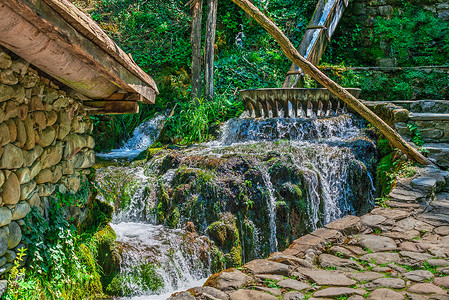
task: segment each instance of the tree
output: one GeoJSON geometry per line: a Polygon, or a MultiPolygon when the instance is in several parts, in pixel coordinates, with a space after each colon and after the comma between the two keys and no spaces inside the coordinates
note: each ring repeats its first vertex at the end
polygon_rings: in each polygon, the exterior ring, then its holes
{"type": "Polygon", "coordinates": [[[192,72],[192,90],[191,95],[193,100],[201,98],[202,90],[202,71],[201,38],[202,17],[203,5],[203,0],[191,0],[186,4],[190,6],[192,17],[192,31],[191,35],[192,55],[192,64],[191,68],[192,72]]]}
{"type": "Polygon", "coordinates": [[[205,52],[205,96],[207,100],[212,99],[214,92],[214,85],[213,81],[214,73],[214,51],[216,30],[217,10],[218,4],[218,0],[208,0],[207,15],[207,20],[205,52]]]}

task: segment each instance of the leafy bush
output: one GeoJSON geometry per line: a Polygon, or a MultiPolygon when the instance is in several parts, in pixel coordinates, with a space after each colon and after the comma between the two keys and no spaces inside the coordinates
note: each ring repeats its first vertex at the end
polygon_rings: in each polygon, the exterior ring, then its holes
{"type": "Polygon", "coordinates": [[[35,207],[25,218],[24,235],[24,241],[28,248],[22,251],[27,254],[27,265],[24,269],[19,267],[23,264],[23,255],[19,254],[16,263],[9,275],[8,282],[8,289],[3,299],[84,299],[103,294],[100,279],[100,270],[95,260],[96,253],[88,247],[95,248],[95,245],[89,245],[92,241],[92,233],[79,234],[74,225],[67,220],[67,206],[76,204],[84,203],[85,199],[76,198],[73,194],[65,196],[58,194],[56,198],[51,198],[48,204],[48,216],[44,217],[35,207]]]}

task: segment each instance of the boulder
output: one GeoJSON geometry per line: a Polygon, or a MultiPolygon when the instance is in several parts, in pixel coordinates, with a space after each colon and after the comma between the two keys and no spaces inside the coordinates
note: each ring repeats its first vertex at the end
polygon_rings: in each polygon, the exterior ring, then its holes
{"type": "Polygon", "coordinates": [[[70,134],[66,137],[65,142],[66,140],[66,145],[64,153],[64,158],[68,160],[74,157],[82,148],[86,147],[87,143],[87,142],[86,138],[76,134],[70,134]]]}
{"type": "Polygon", "coordinates": [[[46,127],[39,136],[39,138],[37,142],[38,144],[39,145],[45,148],[46,147],[50,146],[52,144],[56,137],[56,130],[51,126],[47,127],[46,127]]]}
{"type": "Polygon", "coordinates": [[[3,146],[9,143],[10,141],[10,132],[8,127],[6,123],[4,122],[2,123],[0,123],[0,146],[3,146]]]}
{"type": "Polygon", "coordinates": [[[23,219],[31,210],[31,208],[29,204],[25,201],[20,201],[22,202],[17,203],[16,207],[12,212],[12,220],[16,220],[23,219]]]}
{"type": "Polygon", "coordinates": [[[30,180],[31,182],[31,173],[29,169],[25,167],[26,168],[21,168],[19,169],[15,172],[18,178],[20,184],[24,184],[29,182],[30,180]]]}
{"type": "Polygon", "coordinates": [[[208,278],[204,286],[210,286],[223,291],[237,289],[241,288],[245,285],[250,281],[250,277],[247,275],[236,269],[229,269],[221,272],[217,274],[215,274],[208,278]]]}
{"type": "Polygon", "coordinates": [[[230,298],[230,300],[278,300],[278,298],[274,296],[264,292],[253,290],[243,290],[243,289],[231,293],[229,294],[230,298]]]}
{"type": "Polygon", "coordinates": [[[8,249],[8,233],[7,229],[8,229],[5,225],[5,227],[0,228],[0,256],[3,256],[6,252],[8,249]]]}
{"type": "Polygon", "coordinates": [[[382,236],[370,235],[363,235],[359,236],[359,244],[364,247],[373,251],[373,252],[384,251],[388,251],[395,250],[397,247],[395,241],[391,238],[382,236]]]}
{"type": "Polygon", "coordinates": [[[21,194],[19,181],[16,174],[12,172],[7,177],[4,184],[3,185],[1,195],[2,199],[5,204],[16,204],[20,199],[20,192],[21,194]]]}
{"type": "Polygon", "coordinates": [[[10,143],[14,143],[16,141],[17,137],[17,128],[16,124],[15,119],[10,119],[6,121],[7,127],[8,125],[10,139],[10,143]]]}
{"type": "Polygon", "coordinates": [[[401,293],[393,291],[389,289],[381,288],[382,289],[377,289],[370,293],[368,300],[386,300],[384,299],[393,300],[405,300],[405,297],[401,293]]]}
{"type": "Polygon", "coordinates": [[[14,120],[16,127],[16,132],[17,132],[15,144],[17,147],[21,148],[25,145],[27,138],[24,122],[18,118],[14,118],[13,120],[14,120]]]}
{"type": "Polygon", "coordinates": [[[39,172],[39,173],[35,178],[35,180],[37,184],[41,184],[48,183],[52,181],[53,175],[50,169],[44,169],[39,172]]]}
{"type": "Polygon", "coordinates": [[[42,130],[47,127],[47,122],[45,113],[41,111],[36,111],[32,113],[32,118],[36,124],[37,124],[39,129],[42,130]]]}
{"type": "Polygon", "coordinates": [[[8,247],[8,249],[12,249],[21,243],[22,235],[21,229],[17,222],[13,221],[9,224],[8,247]]]}
{"type": "Polygon", "coordinates": [[[419,283],[412,286],[408,289],[408,292],[418,294],[446,294],[446,291],[445,291],[441,288],[431,283],[419,283]]]}
{"type": "Polygon", "coordinates": [[[3,153],[2,157],[0,161],[0,168],[3,169],[17,169],[22,167],[24,163],[24,158],[23,153],[21,149],[11,144],[6,144],[8,145],[4,146],[3,153]]]}
{"type": "Polygon", "coordinates": [[[349,296],[356,294],[357,295],[364,295],[365,291],[363,290],[344,287],[329,287],[331,288],[326,288],[318,291],[314,293],[314,297],[322,297],[335,298],[349,296]]]}
{"type": "Polygon", "coordinates": [[[34,180],[22,185],[21,186],[21,191],[20,200],[27,200],[35,189],[36,187],[36,183],[34,180]]]}
{"type": "Polygon", "coordinates": [[[51,110],[53,111],[45,112],[45,114],[47,122],[46,126],[51,126],[55,124],[58,118],[58,114],[55,111],[51,110]]]}
{"type": "Polygon", "coordinates": [[[11,210],[6,207],[0,207],[0,227],[10,224],[12,217],[11,210]]]}
{"type": "Polygon", "coordinates": [[[38,158],[42,155],[44,150],[41,146],[37,145],[37,146],[32,149],[32,150],[25,152],[24,156],[24,160],[25,164],[27,167],[31,167],[35,162],[37,158],[38,158]]]}
{"type": "Polygon", "coordinates": [[[34,128],[34,123],[30,116],[28,115],[23,122],[25,127],[26,137],[26,141],[23,147],[26,150],[30,150],[34,148],[36,144],[36,134],[34,128]]]}
{"type": "Polygon", "coordinates": [[[46,158],[43,163],[43,168],[46,168],[51,167],[57,164],[61,161],[63,154],[63,143],[61,142],[57,142],[56,145],[48,148],[46,150],[47,153],[46,158]]]}
{"type": "Polygon", "coordinates": [[[265,259],[258,259],[247,263],[242,267],[248,269],[251,273],[256,274],[274,274],[279,275],[288,276],[291,269],[291,267],[290,266],[265,259]]]}
{"type": "Polygon", "coordinates": [[[429,279],[433,278],[434,276],[430,271],[424,270],[416,270],[414,271],[408,272],[404,274],[404,277],[408,279],[409,280],[416,282],[422,282],[429,279]]]}
{"type": "Polygon", "coordinates": [[[286,279],[278,282],[277,285],[282,287],[285,288],[300,291],[302,291],[310,288],[310,285],[306,283],[299,281],[295,279],[286,279]]]}
{"type": "Polygon", "coordinates": [[[59,111],[59,124],[58,139],[60,140],[64,140],[66,136],[70,133],[71,127],[71,121],[67,112],[65,111],[59,111]]]}

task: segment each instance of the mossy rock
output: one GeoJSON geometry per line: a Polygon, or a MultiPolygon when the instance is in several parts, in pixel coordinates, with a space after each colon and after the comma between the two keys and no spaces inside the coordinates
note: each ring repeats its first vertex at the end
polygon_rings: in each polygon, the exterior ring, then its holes
{"type": "Polygon", "coordinates": [[[118,250],[115,241],[117,237],[114,231],[110,225],[107,225],[101,230],[95,234],[93,238],[95,242],[97,254],[97,261],[98,265],[102,268],[103,274],[101,280],[103,287],[107,287],[115,276],[120,273],[120,264],[121,258],[118,250]]]}

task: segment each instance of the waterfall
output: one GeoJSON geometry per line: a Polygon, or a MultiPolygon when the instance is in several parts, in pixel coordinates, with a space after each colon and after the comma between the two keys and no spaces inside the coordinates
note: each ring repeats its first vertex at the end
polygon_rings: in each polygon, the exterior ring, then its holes
{"type": "MultiPolygon", "coordinates": [[[[144,288],[141,281],[123,282],[126,289],[133,291],[134,299],[162,299],[174,291],[200,285],[211,272],[211,256],[204,253],[212,253],[210,239],[200,235],[208,233],[209,226],[230,212],[236,219],[235,223],[222,221],[229,235],[236,237],[232,230],[237,230],[240,242],[231,245],[241,245],[241,254],[244,259],[259,258],[284,248],[286,242],[348,214],[354,214],[373,204],[373,184],[369,164],[375,161],[375,144],[362,134],[357,122],[349,114],[323,119],[280,118],[262,119],[231,119],[223,125],[218,140],[178,150],[161,150],[150,159],[137,165],[122,161],[98,170],[97,179],[103,191],[100,195],[104,200],[114,204],[113,228],[117,233],[117,241],[123,245],[122,275],[128,278],[139,275],[140,265],[150,262],[164,286],[153,291],[144,288]],[[198,236],[181,229],[188,222],[195,224],[198,236]],[[169,229],[160,223],[179,229],[169,229]],[[284,233],[277,237],[277,231],[284,233]]],[[[238,249],[220,249],[224,252],[221,259],[231,259],[238,249]]],[[[218,235],[214,243],[226,247],[225,243],[221,243],[218,235]]],[[[135,136],[142,136],[143,129],[136,130],[135,136]]],[[[149,121],[153,128],[156,121],[149,121]]]]}
{"type": "Polygon", "coordinates": [[[165,115],[159,115],[149,120],[144,122],[135,128],[129,140],[123,143],[123,145],[119,148],[107,153],[97,153],[97,156],[107,159],[111,159],[122,158],[131,159],[137,157],[138,154],[149,147],[157,138],[161,129],[162,125],[166,118],[165,115]]]}
{"type": "Polygon", "coordinates": [[[263,178],[268,194],[267,201],[267,205],[269,209],[270,233],[270,251],[273,252],[277,252],[278,248],[278,244],[276,234],[276,211],[275,213],[276,205],[276,199],[274,195],[275,192],[268,173],[267,170],[262,170],[262,174],[263,178]]]}

